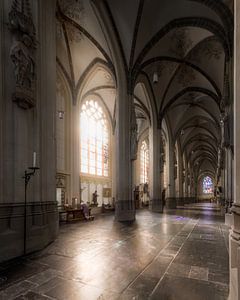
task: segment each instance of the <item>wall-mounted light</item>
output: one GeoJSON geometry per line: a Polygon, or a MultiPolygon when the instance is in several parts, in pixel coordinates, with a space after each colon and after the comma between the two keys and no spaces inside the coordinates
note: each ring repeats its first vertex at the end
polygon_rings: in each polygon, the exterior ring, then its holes
{"type": "Polygon", "coordinates": [[[153,74],[153,83],[156,84],[158,83],[159,78],[158,77],[158,73],[155,71],[153,74]]]}
{"type": "Polygon", "coordinates": [[[64,117],[64,113],[66,113],[62,110],[60,110],[59,109],[58,114],[59,119],[63,119],[64,117]]]}

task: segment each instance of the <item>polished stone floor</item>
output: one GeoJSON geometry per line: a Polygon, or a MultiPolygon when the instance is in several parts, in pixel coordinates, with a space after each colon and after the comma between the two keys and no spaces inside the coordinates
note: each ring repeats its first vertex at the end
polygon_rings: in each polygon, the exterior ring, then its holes
{"type": "Polygon", "coordinates": [[[15,300],[33,299],[38,300],[48,299],[71,300],[106,300],[123,299],[192,300],[218,300],[227,299],[229,278],[228,267],[228,229],[224,224],[224,220],[218,213],[206,210],[181,210],[169,211],[162,214],[152,213],[148,211],[138,211],[136,222],[131,224],[115,223],[113,215],[100,217],[91,222],[80,222],[61,226],[59,238],[43,251],[24,258],[0,265],[0,300],[15,300]]]}

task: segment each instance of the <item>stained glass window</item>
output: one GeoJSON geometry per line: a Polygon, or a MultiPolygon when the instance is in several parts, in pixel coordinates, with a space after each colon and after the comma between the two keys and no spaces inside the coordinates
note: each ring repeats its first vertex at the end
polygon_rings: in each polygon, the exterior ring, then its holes
{"type": "Polygon", "coordinates": [[[148,182],[149,164],[149,151],[148,146],[146,142],[147,141],[143,141],[141,145],[140,154],[140,179],[141,183],[146,183],[148,182]]]}
{"type": "Polygon", "coordinates": [[[202,184],[203,192],[205,194],[209,194],[213,193],[213,183],[212,179],[208,176],[204,177],[202,184]]]}
{"type": "Polygon", "coordinates": [[[107,124],[107,120],[105,114],[103,110],[97,101],[89,100],[91,101],[87,101],[82,105],[80,119],[80,128],[81,160],[81,172],[92,175],[102,176],[106,177],[109,176],[109,133],[107,124]]]}

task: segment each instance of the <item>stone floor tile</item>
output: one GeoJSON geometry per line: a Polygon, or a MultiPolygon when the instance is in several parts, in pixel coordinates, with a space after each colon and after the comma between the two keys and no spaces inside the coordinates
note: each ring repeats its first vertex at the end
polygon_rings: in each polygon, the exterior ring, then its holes
{"type": "Polygon", "coordinates": [[[136,218],[136,223],[127,224],[115,222],[113,215],[97,219],[93,222],[85,223],[65,224],[60,227],[60,233],[56,241],[42,251],[30,255],[26,258],[21,258],[0,265],[0,300],[16,300],[34,299],[39,300],[50,299],[79,300],[84,299],[109,300],[148,299],[151,293],[153,299],[173,300],[178,299],[190,300],[215,299],[220,300],[227,299],[229,274],[227,241],[226,237],[223,218],[211,213],[205,214],[201,212],[178,210],[171,210],[164,214],[152,213],[146,210],[138,210],[136,218]],[[210,271],[206,280],[206,270],[210,271]],[[186,278],[190,276],[199,279],[186,278]]]}
{"type": "Polygon", "coordinates": [[[10,286],[11,287],[6,288],[2,293],[2,296],[0,293],[0,299],[2,300],[9,299],[7,300],[15,299],[16,297],[21,295],[27,291],[37,286],[36,285],[36,284],[31,283],[26,281],[22,281],[18,283],[10,286]]]}
{"type": "Polygon", "coordinates": [[[41,285],[47,282],[53,278],[58,276],[63,275],[63,272],[58,271],[53,269],[48,269],[44,271],[32,276],[28,278],[27,277],[27,281],[40,285],[41,285]]]}
{"type": "Polygon", "coordinates": [[[219,285],[207,282],[208,281],[201,281],[193,279],[181,277],[177,277],[168,275],[166,275],[153,293],[150,298],[152,300],[161,300],[159,299],[168,300],[201,300],[227,300],[228,296],[228,286],[219,285]]]}
{"type": "Polygon", "coordinates": [[[172,263],[167,271],[167,275],[168,274],[181,277],[188,277],[190,272],[191,266],[187,265],[180,264],[176,263],[172,263]]]}
{"type": "Polygon", "coordinates": [[[34,293],[35,292],[29,292],[16,298],[13,300],[50,300],[52,299],[47,296],[42,295],[34,293]]]}
{"type": "Polygon", "coordinates": [[[207,282],[208,278],[208,274],[209,272],[208,268],[204,268],[196,266],[191,266],[191,268],[189,274],[189,278],[201,280],[206,280],[207,282]]]}

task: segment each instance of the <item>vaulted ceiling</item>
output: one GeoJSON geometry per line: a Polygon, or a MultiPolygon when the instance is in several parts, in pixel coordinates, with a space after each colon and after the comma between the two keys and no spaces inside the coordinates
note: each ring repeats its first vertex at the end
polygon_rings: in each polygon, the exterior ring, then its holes
{"type": "Polygon", "coordinates": [[[232,71],[233,24],[232,7],[232,1],[212,0],[101,0],[59,0],[57,8],[57,60],[59,69],[64,75],[71,89],[73,103],[77,103],[77,96],[85,97],[92,96],[101,98],[105,103],[114,124],[116,86],[115,79],[115,68],[112,55],[106,34],[102,28],[101,13],[97,12],[99,2],[103,2],[107,16],[112,24],[129,80],[129,87],[134,95],[134,100],[139,127],[145,128],[144,121],[151,124],[151,116],[157,115],[159,127],[163,118],[168,126],[168,134],[180,147],[181,152],[196,171],[198,176],[202,173],[216,174],[218,159],[218,151],[221,141],[220,115],[223,111],[231,95],[231,85],[229,81],[232,71]],[[157,74],[158,81],[153,83],[153,73],[157,74]]]}

